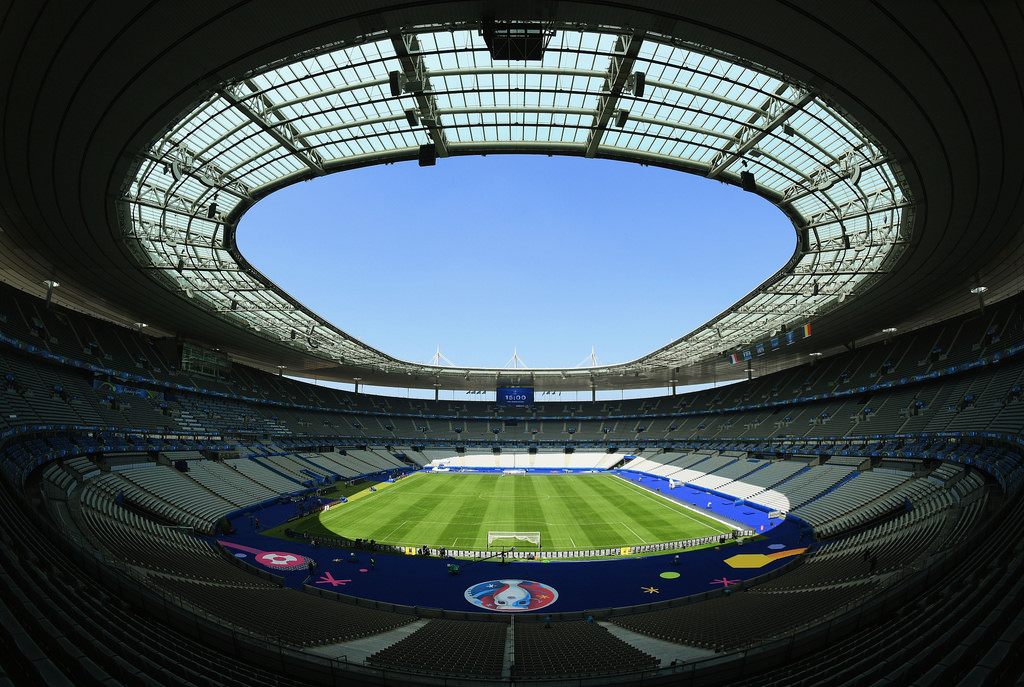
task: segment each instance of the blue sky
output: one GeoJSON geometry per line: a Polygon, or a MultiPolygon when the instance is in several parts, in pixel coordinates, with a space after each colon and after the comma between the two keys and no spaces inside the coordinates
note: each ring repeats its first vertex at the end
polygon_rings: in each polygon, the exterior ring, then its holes
{"type": "Polygon", "coordinates": [[[267,196],[246,213],[239,226],[238,246],[251,263],[300,301],[351,334],[399,358],[428,362],[437,347],[456,365],[504,366],[515,348],[530,367],[574,366],[585,360],[594,345],[601,364],[628,361],[682,336],[729,306],[778,269],[791,256],[795,240],[791,222],[767,201],[729,185],[687,174],[628,163],[563,157],[494,155],[440,159],[435,167],[421,168],[410,162],[353,170],[297,184],[267,196]]]}

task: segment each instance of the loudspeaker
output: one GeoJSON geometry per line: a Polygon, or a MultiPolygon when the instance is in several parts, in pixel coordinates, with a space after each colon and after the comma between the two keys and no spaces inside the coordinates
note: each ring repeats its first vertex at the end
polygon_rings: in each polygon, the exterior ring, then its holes
{"type": "Polygon", "coordinates": [[[418,159],[418,163],[420,167],[433,166],[436,164],[436,150],[434,146],[430,144],[426,144],[419,147],[418,159]]]}
{"type": "Polygon", "coordinates": [[[390,94],[394,97],[401,96],[400,73],[397,71],[391,71],[389,75],[390,94]]]}
{"type": "Polygon", "coordinates": [[[629,110],[621,109],[616,112],[616,127],[621,128],[624,126],[628,119],[629,115],[629,110]]]}
{"type": "Polygon", "coordinates": [[[637,98],[642,98],[645,90],[645,72],[637,71],[634,75],[634,96],[637,98]]]}
{"type": "Polygon", "coordinates": [[[757,186],[755,178],[752,172],[746,171],[742,171],[740,174],[741,187],[746,191],[751,192],[757,192],[757,186]]]}

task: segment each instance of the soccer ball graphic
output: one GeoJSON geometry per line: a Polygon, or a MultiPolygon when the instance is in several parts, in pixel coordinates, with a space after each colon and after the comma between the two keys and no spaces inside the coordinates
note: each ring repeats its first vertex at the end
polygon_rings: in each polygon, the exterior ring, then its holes
{"type": "Polygon", "coordinates": [[[295,561],[296,557],[290,554],[269,553],[264,556],[262,560],[267,563],[278,566],[287,565],[295,561]]]}
{"type": "Polygon", "coordinates": [[[306,564],[306,559],[301,555],[283,552],[263,552],[256,556],[256,560],[260,563],[268,567],[280,569],[285,568],[294,568],[302,566],[306,564]]]}

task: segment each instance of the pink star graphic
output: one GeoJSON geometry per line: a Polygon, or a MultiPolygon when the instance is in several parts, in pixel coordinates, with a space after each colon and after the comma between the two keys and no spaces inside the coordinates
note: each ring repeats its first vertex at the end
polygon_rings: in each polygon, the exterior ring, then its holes
{"type": "Polygon", "coordinates": [[[329,584],[333,587],[346,584],[352,581],[349,579],[335,579],[330,572],[325,572],[323,576],[315,584],[329,584]]]}
{"type": "Polygon", "coordinates": [[[737,579],[734,580],[723,577],[723,578],[711,580],[710,584],[721,584],[724,588],[737,583],[741,580],[737,579]]]}

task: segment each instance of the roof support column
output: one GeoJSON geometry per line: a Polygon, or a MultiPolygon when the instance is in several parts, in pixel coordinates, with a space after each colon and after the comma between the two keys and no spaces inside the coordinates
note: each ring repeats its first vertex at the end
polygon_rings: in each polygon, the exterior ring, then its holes
{"type": "Polygon", "coordinates": [[[417,54],[419,46],[416,36],[395,33],[390,36],[398,60],[402,68],[401,88],[405,92],[412,94],[416,102],[419,120],[425,127],[439,157],[448,157],[448,142],[437,111],[436,98],[431,93],[430,77],[422,56],[417,54]]]}
{"type": "Polygon", "coordinates": [[[604,133],[617,108],[622,92],[627,86],[638,54],[643,41],[643,33],[637,33],[630,35],[620,35],[617,40],[614,55],[611,60],[608,73],[605,78],[603,92],[594,116],[594,123],[589,135],[586,148],[586,157],[590,158],[595,157],[604,133]]]}
{"type": "Polygon", "coordinates": [[[280,121],[280,115],[272,110],[273,104],[252,82],[247,80],[244,85],[251,91],[248,97],[241,90],[241,85],[231,88],[221,89],[219,93],[231,106],[277,141],[281,146],[298,159],[316,175],[324,174],[323,159],[314,149],[307,147],[300,133],[292,124],[280,121]]]}
{"type": "Polygon", "coordinates": [[[810,92],[800,91],[793,102],[779,98],[771,99],[764,107],[763,112],[756,112],[750,118],[736,133],[733,143],[717,153],[711,160],[708,176],[714,178],[718,176],[732,164],[741,158],[774,130],[798,112],[808,103],[815,98],[810,92]],[[758,127],[757,122],[762,119],[766,121],[758,127]]]}

